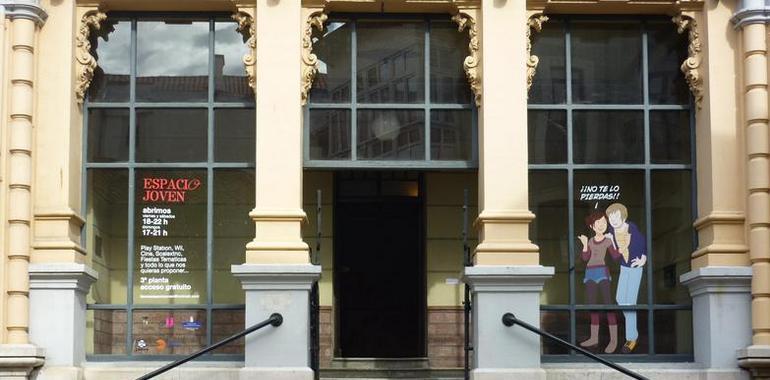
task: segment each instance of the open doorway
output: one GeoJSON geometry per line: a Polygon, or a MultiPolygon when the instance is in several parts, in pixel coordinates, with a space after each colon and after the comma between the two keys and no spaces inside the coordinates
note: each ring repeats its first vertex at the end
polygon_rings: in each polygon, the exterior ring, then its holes
{"type": "Polygon", "coordinates": [[[426,312],[424,230],[425,225],[422,175],[412,172],[359,172],[338,172],[335,177],[334,241],[334,285],[337,334],[336,356],[350,358],[413,358],[426,356],[425,340],[426,312]]]}

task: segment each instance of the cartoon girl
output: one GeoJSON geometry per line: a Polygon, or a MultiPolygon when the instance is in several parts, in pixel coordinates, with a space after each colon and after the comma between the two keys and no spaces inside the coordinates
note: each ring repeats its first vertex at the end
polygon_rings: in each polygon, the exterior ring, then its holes
{"type": "MultiPolygon", "coordinates": [[[[585,219],[586,226],[594,232],[594,236],[590,240],[584,235],[577,236],[583,246],[580,256],[582,260],[587,262],[583,281],[585,285],[587,304],[610,304],[610,275],[605,260],[608,252],[615,261],[622,257],[610,238],[604,235],[608,227],[608,222],[606,214],[600,211],[595,211],[585,219]],[[600,291],[602,299],[597,302],[597,296],[600,291]]],[[[617,339],[618,331],[616,315],[614,311],[607,311],[606,315],[609,329],[610,341],[605,349],[605,353],[613,353],[617,347],[617,339]]],[[[590,327],[590,338],[580,343],[581,347],[594,347],[598,345],[599,317],[599,312],[594,311],[590,313],[591,322],[590,327]]]]}

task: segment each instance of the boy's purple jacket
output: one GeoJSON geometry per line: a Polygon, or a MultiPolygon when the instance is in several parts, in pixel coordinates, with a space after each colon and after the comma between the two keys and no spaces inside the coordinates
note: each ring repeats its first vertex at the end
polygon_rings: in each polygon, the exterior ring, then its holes
{"type": "MultiPolygon", "coordinates": [[[[639,230],[635,224],[627,221],[628,226],[628,231],[631,235],[631,239],[629,247],[629,257],[627,263],[621,256],[620,261],[622,266],[630,267],[633,259],[640,259],[644,255],[646,255],[647,250],[645,237],[639,230]]],[[[614,229],[609,225],[610,232],[615,236],[614,229]]]]}

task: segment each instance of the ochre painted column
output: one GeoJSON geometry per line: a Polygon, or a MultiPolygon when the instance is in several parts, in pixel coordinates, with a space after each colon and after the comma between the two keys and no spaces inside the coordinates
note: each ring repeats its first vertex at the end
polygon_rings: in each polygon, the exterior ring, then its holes
{"type": "Polygon", "coordinates": [[[527,152],[526,45],[527,12],[523,1],[482,1],[480,29],[482,51],[481,68],[482,96],[479,123],[479,199],[480,213],[476,223],[479,233],[479,243],[474,254],[474,263],[478,265],[535,265],[539,263],[538,247],[529,240],[528,234],[529,224],[534,217],[528,207],[528,156],[527,152]]]}
{"type": "Polygon", "coordinates": [[[256,152],[256,205],[250,214],[256,225],[255,239],[246,246],[246,263],[275,264],[309,264],[309,246],[301,239],[301,223],[307,218],[302,208],[302,118],[301,93],[301,38],[303,21],[300,1],[286,1],[258,0],[256,8],[256,152]]]}

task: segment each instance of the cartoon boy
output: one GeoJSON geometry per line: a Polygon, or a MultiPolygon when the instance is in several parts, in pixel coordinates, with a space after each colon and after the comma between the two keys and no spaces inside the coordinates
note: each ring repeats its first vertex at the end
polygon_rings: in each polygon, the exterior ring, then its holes
{"type": "MultiPolygon", "coordinates": [[[[618,305],[627,306],[636,305],[640,285],[643,273],[643,267],[647,260],[647,250],[645,237],[633,223],[627,221],[628,213],[626,206],[620,203],[613,203],[606,210],[609,222],[612,227],[612,237],[621,255],[620,272],[616,295],[618,305]]],[[[627,310],[623,312],[625,323],[625,343],[621,350],[622,353],[631,353],[637,345],[638,334],[637,325],[637,312],[633,310],[627,310]]]]}

